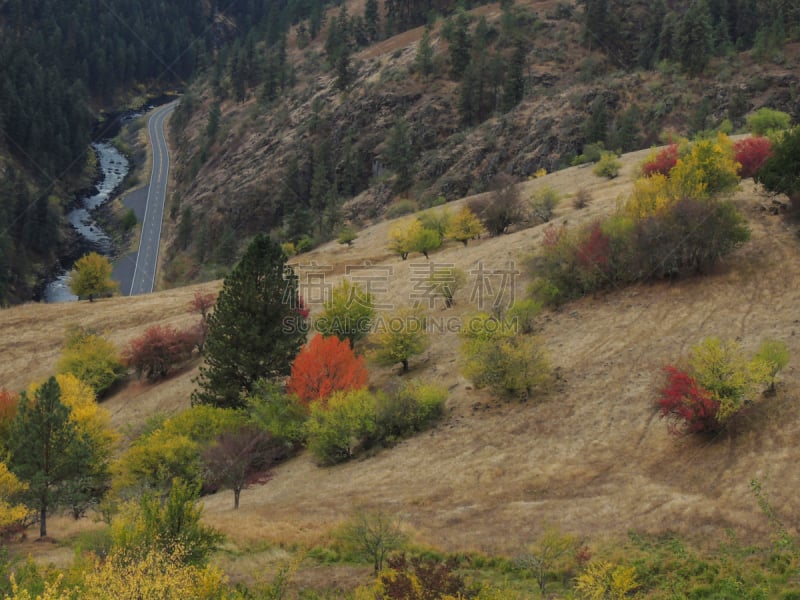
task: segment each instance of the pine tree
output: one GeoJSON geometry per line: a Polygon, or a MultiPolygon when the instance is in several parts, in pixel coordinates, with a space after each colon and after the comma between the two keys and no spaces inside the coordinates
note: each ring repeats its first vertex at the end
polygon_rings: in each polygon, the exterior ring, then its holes
{"type": "Polygon", "coordinates": [[[639,40],[638,63],[644,68],[651,68],[658,57],[658,52],[660,40],[660,36],[663,26],[666,13],[666,7],[663,0],[655,0],[647,14],[640,33],[639,40]]]}
{"type": "Polygon", "coordinates": [[[415,59],[415,68],[423,77],[427,77],[432,74],[434,69],[433,56],[434,55],[430,40],[430,27],[426,26],[417,48],[415,59]]]}
{"type": "Polygon", "coordinates": [[[395,187],[397,191],[404,191],[410,187],[412,180],[411,170],[414,160],[414,151],[412,138],[410,128],[407,122],[403,118],[398,118],[387,136],[386,144],[387,148],[386,153],[386,158],[389,165],[395,172],[397,176],[395,187]]]}
{"type": "Polygon", "coordinates": [[[353,78],[353,74],[351,64],[350,51],[348,45],[344,44],[339,51],[336,57],[335,67],[336,73],[336,80],[335,85],[339,90],[344,91],[348,88],[353,78]]]}
{"type": "Polygon", "coordinates": [[[708,63],[713,52],[713,27],[711,21],[711,17],[707,3],[703,0],[697,0],[691,4],[678,25],[675,41],[677,52],[677,57],[684,69],[691,74],[696,75],[703,71],[708,63]]]}
{"type": "Polygon", "coordinates": [[[364,20],[368,38],[371,41],[377,41],[381,37],[380,24],[380,18],[378,0],[367,0],[365,6],[364,20]]]}
{"type": "Polygon", "coordinates": [[[459,9],[458,13],[454,20],[451,32],[448,38],[450,57],[450,68],[451,76],[455,79],[460,79],[470,62],[470,51],[471,43],[469,29],[469,17],[463,9],[459,9]]]}
{"type": "Polygon", "coordinates": [[[515,45],[514,51],[508,69],[508,73],[505,78],[503,89],[502,104],[502,109],[505,113],[514,107],[522,100],[524,96],[526,56],[527,53],[524,45],[520,39],[515,45]]]}
{"type": "Polygon", "coordinates": [[[584,32],[583,30],[584,43],[591,49],[598,47],[605,48],[605,44],[615,36],[617,28],[613,22],[613,14],[609,6],[608,0],[587,0],[585,4],[584,15],[584,32]]]}
{"type": "Polygon", "coordinates": [[[675,40],[677,25],[677,19],[675,13],[670,12],[665,16],[659,36],[659,41],[655,58],[657,60],[674,60],[676,56],[675,47],[675,40]]]}
{"type": "Polygon", "coordinates": [[[297,287],[297,281],[292,269],[286,265],[286,258],[279,245],[262,233],[253,239],[241,260],[225,280],[215,308],[208,320],[209,331],[205,346],[205,364],[200,368],[199,387],[192,395],[192,404],[209,404],[221,407],[244,407],[244,396],[251,392],[256,381],[261,378],[269,379],[289,375],[292,362],[305,341],[304,319],[301,315],[297,287]]]}
{"type": "Polygon", "coordinates": [[[589,117],[586,122],[585,127],[585,135],[587,143],[606,142],[608,133],[608,118],[606,102],[602,96],[598,95],[592,104],[589,117]]]}
{"type": "Polygon", "coordinates": [[[76,425],[70,418],[71,409],[61,401],[61,390],[55,377],[51,377],[37,389],[32,400],[23,392],[20,397],[17,414],[10,428],[8,447],[10,456],[9,467],[18,478],[28,484],[26,504],[37,509],[40,515],[40,536],[44,538],[47,534],[47,512],[62,503],[69,490],[69,482],[92,473],[92,460],[91,443],[80,434],[76,425]]]}

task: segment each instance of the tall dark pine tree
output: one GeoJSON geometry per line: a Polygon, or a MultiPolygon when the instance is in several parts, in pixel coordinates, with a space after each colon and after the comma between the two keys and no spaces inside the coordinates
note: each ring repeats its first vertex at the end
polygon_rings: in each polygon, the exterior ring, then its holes
{"type": "Polygon", "coordinates": [[[434,53],[430,38],[430,27],[426,26],[417,48],[415,59],[415,68],[423,77],[427,77],[433,73],[434,67],[433,57],[434,53]]]}
{"type": "Polygon", "coordinates": [[[612,15],[609,5],[608,0],[587,0],[585,4],[584,15],[584,28],[583,32],[584,42],[591,50],[598,47],[606,49],[606,40],[614,34],[612,15]]]}
{"type": "Polygon", "coordinates": [[[395,190],[401,193],[409,188],[413,180],[411,171],[415,158],[415,153],[411,129],[406,121],[402,118],[398,118],[387,135],[385,156],[389,166],[396,172],[395,190]]]}
{"type": "Polygon", "coordinates": [[[459,10],[454,20],[452,30],[448,39],[449,44],[450,62],[450,72],[453,79],[460,79],[470,62],[470,54],[471,42],[469,30],[469,18],[465,11],[459,10]]]}
{"type": "Polygon", "coordinates": [[[256,381],[262,378],[269,379],[289,375],[292,362],[305,341],[306,333],[298,295],[297,281],[291,268],[286,265],[286,258],[279,245],[262,233],[253,239],[241,260],[225,280],[214,310],[208,318],[208,336],[204,345],[205,361],[197,381],[199,387],[192,395],[192,404],[207,404],[223,407],[244,407],[245,395],[250,393],[256,381]]]}
{"type": "Polygon", "coordinates": [[[503,85],[502,110],[506,112],[515,107],[524,98],[526,57],[527,53],[526,47],[522,41],[518,40],[515,45],[514,52],[511,58],[507,74],[503,85]]]}
{"type": "Polygon", "coordinates": [[[22,392],[17,414],[11,426],[8,445],[10,453],[9,468],[18,478],[28,484],[26,503],[38,510],[40,515],[40,536],[44,538],[47,534],[47,517],[48,511],[64,502],[70,491],[69,483],[88,475],[93,471],[91,443],[79,433],[74,422],[70,420],[71,409],[61,402],[61,391],[55,377],[50,377],[36,392],[32,399],[22,392]]]}
{"type": "Polygon", "coordinates": [[[380,12],[380,8],[377,0],[367,0],[365,6],[364,21],[367,35],[370,41],[377,41],[381,35],[380,12]]]}
{"type": "Polygon", "coordinates": [[[675,43],[679,60],[686,71],[692,75],[696,75],[702,72],[708,63],[713,53],[713,28],[710,12],[706,0],[695,0],[683,16],[676,32],[675,43]]]}

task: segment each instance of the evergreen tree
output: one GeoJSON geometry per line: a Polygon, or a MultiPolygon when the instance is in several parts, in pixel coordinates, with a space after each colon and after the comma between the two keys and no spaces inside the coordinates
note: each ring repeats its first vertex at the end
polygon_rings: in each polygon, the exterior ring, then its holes
{"type": "Polygon", "coordinates": [[[412,181],[411,170],[414,160],[414,150],[410,127],[404,119],[398,118],[390,131],[386,143],[387,148],[386,153],[387,164],[395,171],[397,178],[395,184],[395,188],[399,191],[406,191],[410,186],[412,181]]]}
{"type": "Polygon", "coordinates": [[[381,35],[379,7],[378,0],[367,0],[365,6],[364,21],[368,39],[371,41],[375,41],[379,40],[381,35]]]}
{"type": "Polygon", "coordinates": [[[348,88],[353,78],[351,66],[350,51],[348,45],[344,44],[340,49],[335,60],[336,80],[335,84],[338,89],[344,91],[348,88]]]}
{"type": "Polygon", "coordinates": [[[430,41],[430,27],[426,26],[417,48],[415,59],[415,68],[422,76],[426,78],[433,73],[434,68],[433,59],[434,53],[430,41]]]}
{"type": "Polygon", "coordinates": [[[584,42],[590,49],[598,47],[605,48],[605,40],[611,40],[616,33],[608,0],[586,0],[584,14],[584,30],[583,32],[584,42]]]}
{"type": "Polygon", "coordinates": [[[689,73],[695,75],[703,71],[713,52],[713,27],[711,21],[711,17],[707,3],[703,0],[696,0],[690,6],[682,18],[677,29],[675,41],[675,46],[677,50],[677,57],[684,69],[689,73]]]}
{"type": "Polygon", "coordinates": [[[589,117],[585,125],[585,137],[587,143],[603,142],[607,142],[608,126],[608,119],[606,101],[601,95],[598,95],[592,104],[589,117]]]}
{"type": "Polygon", "coordinates": [[[451,76],[455,79],[460,79],[470,62],[470,53],[471,43],[469,29],[469,18],[467,14],[463,9],[459,9],[450,29],[450,33],[448,37],[450,58],[450,70],[451,76]]]}
{"type": "Polygon", "coordinates": [[[613,136],[613,140],[609,139],[609,147],[615,150],[619,150],[623,152],[629,152],[640,149],[641,145],[640,134],[640,125],[642,117],[641,109],[637,105],[633,105],[620,114],[615,131],[613,136]]]}
{"type": "Polygon", "coordinates": [[[780,140],[773,146],[772,154],[764,163],[754,177],[755,181],[762,184],[768,192],[783,194],[788,196],[795,210],[800,209],[800,126],[798,126],[783,135],[780,140]]]}
{"type": "Polygon", "coordinates": [[[656,60],[673,60],[676,58],[675,45],[674,43],[676,34],[677,24],[677,19],[675,14],[670,12],[664,18],[659,38],[658,47],[656,53],[656,60]]]}
{"type": "Polygon", "coordinates": [[[300,309],[296,278],[291,268],[286,265],[286,258],[279,245],[262,233],[253,239],[241,260],[225,279],[215,307],[208,319],[208,336],[204,346],[205,360],[197,380],[199,387],[192,395],[193,404],[209,404],[221,407],[243,407],[245,396],[251,392],[256,381],[261,378],[269,379],[289,375],[292,362],[305,340],[306,334],[300,309]]]}
{"type": "Polygon", "coordinates": [[[646,16],[646,20],[643,24],[639,40],[638,64],[644,68],[651,68],[657,60],[660,40],[660,35],[663,27],[666,14],[666,7],[663,0],[655,0],[652,5],[646,16]]]}
{"type": "Polygon", "coordinates": [[[26,504],[37,509],[40,515],[40,536],[44,538],[47,534],[47,515],[50,510],[63,503],[70,491],[69,483],[92,473],[92,454],[90,441],[80,434],[75,423],[70,419],[71,409],[61,402],[61,390],[55,377],[51,377],[35,391],[33,400],[23,392],[20,397],[17,414],[10,428],[8,445],[10,457],[9,465],[13,473],[29,486],[26,492],[26,504]]]}
{"type": "Polygon", "coordinates": [[[505,113],[510,110],[520,102],[524,96],[526,58],[527,52],[524,43],[520,40],[515,45],[514,52],[509,63],[508,72],[505,78],[503,89],[502,104],[502,109],[505,113]]]}

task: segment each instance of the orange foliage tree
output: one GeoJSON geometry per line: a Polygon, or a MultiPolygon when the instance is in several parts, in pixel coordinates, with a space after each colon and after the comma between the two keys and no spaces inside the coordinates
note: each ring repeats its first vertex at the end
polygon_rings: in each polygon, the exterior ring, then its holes
{"type": "Polygon", "coordinates": [[[289,392],[298,396],[303,403],[307,404],[315,400],[324,399],[337,391],[350,391],[366,387],[368,376],[364,358],[355,356],[347,340],[342,341],[335,336],[325,337],[318,333],[300,352],[293,363],[287,388],[289,392]]]}

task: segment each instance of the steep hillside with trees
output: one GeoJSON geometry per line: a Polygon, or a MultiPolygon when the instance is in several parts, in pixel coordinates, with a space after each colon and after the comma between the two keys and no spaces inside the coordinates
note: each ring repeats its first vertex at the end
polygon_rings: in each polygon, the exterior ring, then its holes
{"type": "Polygon", "coordinates": [[[599,146],[618,151],[640,149],[676,133],[691,136],[716,127],[738,130],[750,112],[766,105],[797,115],[799,10],[792,3],[752,0],[651,3],[635,0],[525,1],[457,7],[455,3],[380,2],[355,0],[293,24],[287,35],[258,31],[223,51],[187,92],[174,119],[173,137],[178,156],[177,189],[171,201],[167,285],[220,276],[242,252],[244,241],[259,231],[271,231],[291,250],[301,251],[332,238],[343,226],[358,226],[383,216],[448,201],[489,189],[499,174],[520,182],[543,168],[548,171],[593,157],[599,146]]]}
{"type": "Polygon", "coordinates": [[[9,0],[0,4],[0,198],[0,305],[30,299],[38,277],[56,262],[71,234],[62,217],[76,189],[90,185],[95,172],[88,148],[93,135],[104,135],[93,130],[100,110],[115,111],[131,97],[157,95],[166,90],[184,87],[199,67],[209,63],[217,50],[238,36],[265,25],[267,17],[282,24],[307,15],[309,10],[293,2],[216,4],[197,0],[180,0],[173,2],[110,0],[35,1],[9,0]]]}

